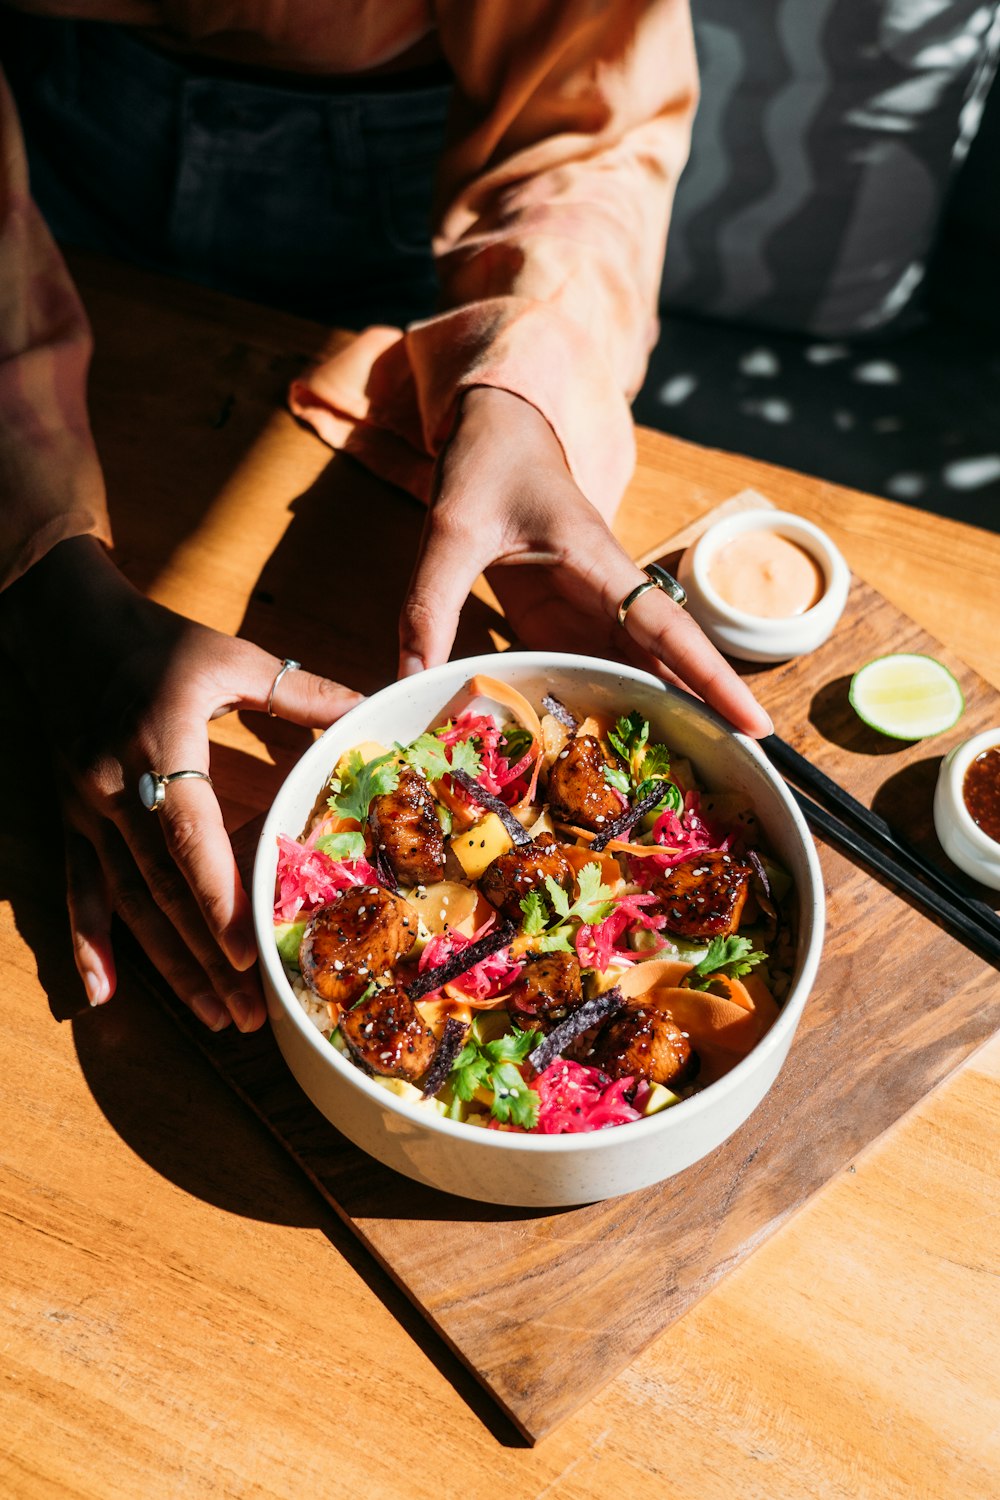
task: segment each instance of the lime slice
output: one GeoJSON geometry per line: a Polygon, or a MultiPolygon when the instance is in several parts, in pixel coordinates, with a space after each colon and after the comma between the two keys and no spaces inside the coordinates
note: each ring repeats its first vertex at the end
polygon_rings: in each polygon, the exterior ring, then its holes
{"type": "Polygon", "coordinates": [[[850,703],[863,722],[884,735],[902,740],[913,741],[937,734],[953,726],[964,712],[964,698],[958,683],[950,671],[936,659],[921,654],[893,654],[874,659],[859,669],[852,679],[849,694],[850,703]]]}

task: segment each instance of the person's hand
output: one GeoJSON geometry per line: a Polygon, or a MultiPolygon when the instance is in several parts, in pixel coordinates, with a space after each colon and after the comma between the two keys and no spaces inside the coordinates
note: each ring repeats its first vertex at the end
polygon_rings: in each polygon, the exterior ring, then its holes
{"type": "MultiPolygon", "coordinates": [[[[91,537],[62,542],[4,595],[0,615],[4,639],[36,689],[43,721],[47,719],[65,825],[69,913],[76,963],[91,1004],[107,1001],[116,987],[116,972],[110,934],[112,912],[121,917],[178,996],[214,1031],[234,1021],[245,1032],[262,1025],[266,1010],[256,974],[247,973],[256,958],[250,911],[215,795],[208,781],[191,778],[171,783],[155,816],[140,803],[137,786],[143,771],[209,770],[208,721],[235,708],[265,711],[280,661],[252,644],[205,628],[154,604],[130,586],[91,537]]],[[[274,713],[309,728],[329,725],[359,700],[360,694],[304,671],[285,672],[275,694],[274,713]]]]}
{"type": "Polygon", "coordinates": [[[571,479],[559,444],[547,422],[531,405],[505,391],[476,387],[465,394],[455,431],[441,457],[437,484],[400,623],[400,676],[446,661],[455,636],[460,611],[477,576],[484,570],[519,641],[530,647],[623,658],[697,694],[741,730],[757,737],[772,733],[771,721],[743,682],[687,614],[660,589],[649,590],[629,609],[623,631],[616,614],[621,600],[645,578],[571,479]]]}

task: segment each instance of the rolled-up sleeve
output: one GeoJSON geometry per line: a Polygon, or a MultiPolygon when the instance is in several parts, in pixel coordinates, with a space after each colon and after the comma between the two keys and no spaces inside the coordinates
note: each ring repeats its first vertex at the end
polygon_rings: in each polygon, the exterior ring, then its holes
{"type": "Polygon", "coordinates": [[[440,313],[405,330],[368,329],[351,348],[322,363],[292,389],[292,407],[332,443],[353,450],[369,465],[426,498],[433,459],[449,435],[460,392],[473,385],[496,386],[516,394],[540,409],[558,437],[571,472],[585,494],[607,517],[613,513],[635,464],[629,401],[641,382],[657,329],[657,296],[673,192],[686,159],[698,89],[688,0],[440,0],[437,11],[441,45],[457,79],[453,115],[439,177],[434,244],[443,288],[440,313]]]}
{"type": "Polygon", "coordinates": [[[0,71],[0,588],[15,580],[57,543],[75,535],[93,534],[109,545],[111,539],[102,477],[92,441],[86,407],[86,382],[92,342],[86,316],[58,249],[31,198],[23,140],[10,89],[0,71]]]}

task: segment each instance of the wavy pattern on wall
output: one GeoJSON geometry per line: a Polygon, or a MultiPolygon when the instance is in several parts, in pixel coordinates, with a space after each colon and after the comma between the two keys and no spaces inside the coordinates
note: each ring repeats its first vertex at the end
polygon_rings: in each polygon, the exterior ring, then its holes
{"type": "Polygon", "coordinates": [[[827,335],[853,334],[884,327],[902,314],[920,283],[952,175],[975,133],[1000,52],[1000,2],[977,0],[808,0],[692,0],[704,92],[689,163],[678,190],[664,281],[664,306],[689,312],[827,335]]]}

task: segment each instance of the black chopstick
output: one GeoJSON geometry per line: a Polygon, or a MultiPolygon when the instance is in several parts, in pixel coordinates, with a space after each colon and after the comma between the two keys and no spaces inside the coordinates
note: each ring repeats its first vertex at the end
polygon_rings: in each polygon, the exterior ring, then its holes
{"type": "Polygon", "coordinates": [[[864,865],[898,889],[914,904],[936,919],[967,946],[995,965],[1000,966],[1000,939],[977,918],[951,899],[930,886],[890,855],[790,784],[789,789],[814,832],[853,861],[864,865]]]}
{"type": "Polygon", "coordinates": [[[885,820],[860,802],[795,749],[777,736],[773,735],[762,741],[763,748],[784,773],[786,778],[807,792],[817,803],[856,826],[864,837],[952,904],[962,909],[970,919],[981,925],[1000,943],[1000,917],[983,901],[970,895],[916,849],[896,834],[885,820]]]}

